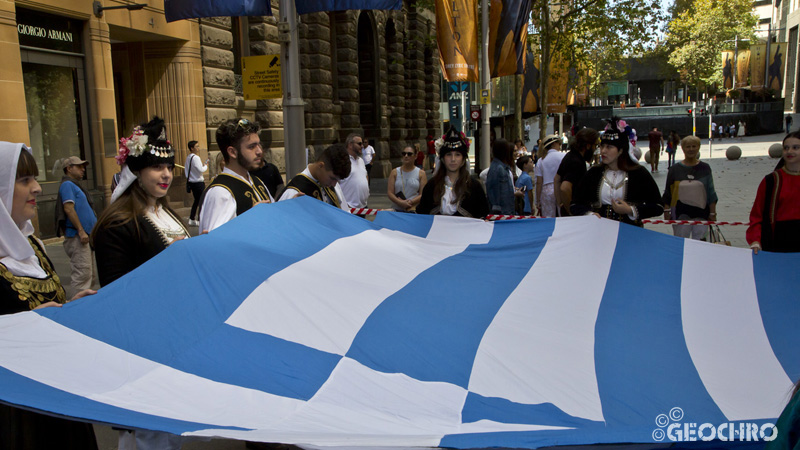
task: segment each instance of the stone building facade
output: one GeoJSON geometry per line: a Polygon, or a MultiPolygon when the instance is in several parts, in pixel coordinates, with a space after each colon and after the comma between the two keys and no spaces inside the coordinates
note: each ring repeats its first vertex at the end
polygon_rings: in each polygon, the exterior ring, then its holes
{"type": "MultiPolygon", "coordinates": [[[[299,44],[302,93],[305,104],[306,145],[320,148],[337,141],[343,142],[348,134],[356,132],[369,139],[377,151],[373,177],[388,176],[390,169],[398,164],[401,148],[418,143],[425,152],[425,136],[440,134],[439,104],[440,94],[440,74],[433,16],[425,11],[417,11],[413,1],[405,1],[403,9],[398,11],[345,11],[301,15],[299,23],[299,44]]],[[[261,138],[276,165],[283,171],[285,166],[282,100],[244,101],[241,90],[240,57],[280,53],[276,17],[250,17],[245,18],[213,18],[200,20],[200,33],[207,139],[211,151],[217,151],[214,134],[218,125],[229,118],[244,117],[257,121],[262,127],[261,138]]],[[[273,1],[273,11],[277,15],[277,4],[273,1]]]]}

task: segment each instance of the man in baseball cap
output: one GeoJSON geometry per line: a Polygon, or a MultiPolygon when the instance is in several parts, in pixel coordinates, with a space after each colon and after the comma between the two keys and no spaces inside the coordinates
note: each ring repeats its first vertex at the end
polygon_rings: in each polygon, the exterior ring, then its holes
{"type": "Polygon", "coordinates": [[[90,288],[96,275],[93,262],[94,258],[89,242],[89,236],[97,220],[93,207],[93,203],[91,197],[80,182],[84,178],[88,162],[76,156],[71,156],[62,160],[64,175],[62,179],[56,204],[57,235],[64,235],[64,248],[70,260],[71,266],[71,285],[75,292],[90,288]]]}

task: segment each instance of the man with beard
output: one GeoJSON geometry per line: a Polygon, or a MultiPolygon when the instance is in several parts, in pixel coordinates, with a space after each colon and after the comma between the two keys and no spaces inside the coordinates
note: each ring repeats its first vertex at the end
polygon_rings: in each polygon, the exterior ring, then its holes
{"type": "Polygon", "coordinates": [[[574,146],[570,150],[564,157],[560,164],[556,175],[554,179],[554,190],[559,211],[561,216],[570,216],[569,207],[571,203],[573,189],[580,181],[587,172],[587,163],[591,162],[593,158],[595,150],[598,144],[599,134],[596,130],[589,128],[582,128],[575,136],[574,146]]]}
{"type": "Polygon", "coordinates": [[[263,165],[263,151],[259,136],[260,126],[246,119],[230,119],[219,126],[216,132],[216,141],[225,162],[225,168],[211,183],[205,190],[201,204],[199,230],[203,232],[211,231],[260,203],[270,203],[274,202],[267,187],[258,177],[250,175],[248,171],[260,169],[263,165]]]}

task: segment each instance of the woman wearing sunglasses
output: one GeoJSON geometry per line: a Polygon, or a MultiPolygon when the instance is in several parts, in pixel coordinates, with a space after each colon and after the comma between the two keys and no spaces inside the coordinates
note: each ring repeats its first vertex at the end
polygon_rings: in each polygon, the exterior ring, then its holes
{"type": "Polygon", "coordinates": [[[387,195],[392,202],[395,211],[404,212],[414,212],[421,199],[421,192],[427,182],[426,172],[415,165],[416,158],[419,152],[410,146],[406,146],[402,151],[402,165],[392,170],[388,180],[388,186],[387,195]]]}

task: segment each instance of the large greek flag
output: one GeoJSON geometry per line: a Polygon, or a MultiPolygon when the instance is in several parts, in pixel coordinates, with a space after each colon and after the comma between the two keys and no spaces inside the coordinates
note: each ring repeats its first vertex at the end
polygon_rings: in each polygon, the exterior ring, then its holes
{"type": "Polygon", "coordinates": [[[794,273],[800,264],[798,255],[761,253],[681,239],[593,217],[487,223],[469,219],[383,213],[372,223],[309,198],[258,206],[209,234],[178,242],[136,270],[92,296],[64,306],[0,317],[0,401],[84,420],[194,435],[323,446],[520,447],[598,443],[667,441],[675,437],[673,425],[706,423],[748,433],[776,420],[800,371],[800,283],[794,273]]]}

